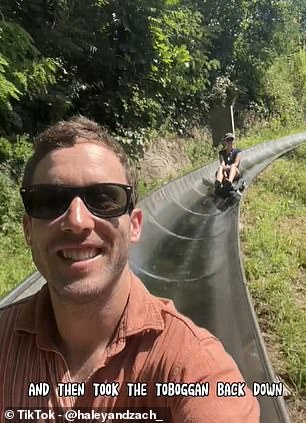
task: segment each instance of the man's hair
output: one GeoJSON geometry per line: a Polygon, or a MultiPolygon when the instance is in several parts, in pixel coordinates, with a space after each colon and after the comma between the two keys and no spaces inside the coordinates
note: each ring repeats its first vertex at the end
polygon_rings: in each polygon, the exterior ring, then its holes
{"type": "Polygon", "coordinates": [[[74,116],[68,120],[59,122],[42,132],[36,139],[34,143],[34,153],[29,159],[25,167],[22,183],[23,187],[31,185],[37,165],[49,153],[60,148],[67,148],[72,147],[76,144],[83,141],[79,141],[80,137],[88,142],[104,146],[115,153],[125,170],[127,180],[129,185],[133,186],[134,190],[134,206],[138,198],[138,181],[137,172],[132,162],[119,143],[103,128],[97,123],[82,116],[74,116]]]}

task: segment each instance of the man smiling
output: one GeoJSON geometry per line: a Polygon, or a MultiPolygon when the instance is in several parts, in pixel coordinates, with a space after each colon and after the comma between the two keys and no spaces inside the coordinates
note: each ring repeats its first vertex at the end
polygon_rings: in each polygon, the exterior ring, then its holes
{"type": "Polygon", "coordinates": [[[257,401],[246,388],[244,397],[218,397],[216,393],[217,382],[244,383],[243,379],[236,365],[217,339],[204,329],[198,328],[188,319],[177,312],[171,301],[153,297],[128,267],[128,254],[130,245],[139,241],[143,216],[137,205],[137,177],[127,157],[119,145],[95,123],[82,117],[77,117],[51,127],[38,138],[33,155],[26,166],[21,193],[26,212],[23,220],[24,232],[36,266],[47,282],[40,292],[0,311],[0,415],[8,408],[45,408],[52,409],[89,407],[94,410],[138,409],[159,407],[159,418],[165,421],[181,423],[259,422],[259,410],[257,401]],[[210,395],[188,396],[156,396],[155,385],[161,382],[176,384],[206,384],[210,395]],[[50,388],[48,395],[29,397],[28,386],[40,382],[47,382],[50,388]],[[94,395],[94,388],[100,392],[99,386],[117,390],[119,395],[94,395]],[[59,385],[66,395],[59,395],[59,385]],[[133,383],[140,389],[133,392],[133,383]],[[82,391],[73,391],[78,386],[82,391]]]}

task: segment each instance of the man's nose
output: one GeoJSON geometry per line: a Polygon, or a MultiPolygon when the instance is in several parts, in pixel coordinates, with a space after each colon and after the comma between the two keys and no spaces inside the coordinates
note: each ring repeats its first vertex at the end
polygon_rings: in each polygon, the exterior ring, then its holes
{"type": "Polygon", "coordinates": [[[73,199],[63,218],[61,226],[62,230],[76,233],[80,233],[86,231],[92,231],[95,225],[94,217],[88,209],[84,203],[81,198],[77,197],[73,199]]]}

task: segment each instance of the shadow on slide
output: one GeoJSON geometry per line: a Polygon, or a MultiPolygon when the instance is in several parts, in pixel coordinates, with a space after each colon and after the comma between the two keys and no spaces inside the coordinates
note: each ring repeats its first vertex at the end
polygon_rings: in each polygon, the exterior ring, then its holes
{"type": "MultiPolygon", "coordinates": [[[[129,260],[132,268],[153,294],[173,299],[179,311],[185,314],[200,326],[206,327],[222,341],[227,351],[233,356],[249,386],[252,387],[253,382],[276,382],[263,342],[246,285],[246,281],[241,263],[238,228],[239,216],[239,201],[217,198],[211,194],[217,162],[195,171],[161,188],[143,200],[140,205],[144,212],[144,225],[140,243],[132,249],[129,260]]],[[[246,187],[267,166],[277,158],[306,141],[306,132],[258,145],[243,152],[241,165],[246,187]]],[[[275,397],[259,396],[261,411],[261,422],[268,423],[290,422],[282,396],[275,397]]],[[[45,283],[39,273],[35,273],[0,302],[0,307],[32,294],[45,283]]]]}

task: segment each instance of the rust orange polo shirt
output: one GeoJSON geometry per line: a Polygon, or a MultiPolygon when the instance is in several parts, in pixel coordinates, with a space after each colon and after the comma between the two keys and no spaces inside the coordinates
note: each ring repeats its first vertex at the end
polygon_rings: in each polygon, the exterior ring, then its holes
{"type": "MultiPolygon", "coordinates": [[[[55,410],[87,407],[96,412],[116,410],[120,407],[124,409],[158,408],[158,421],[177,423],[255,423],[259,422],[259,406],[257,400],[243,384],[243,379],[234,361],[224,350],[220,342],[206,330],[198,327],[189,319],[180,314],[175,308],[172,301],[155,297],[149,293],[140,280],[133,275],[129,299],[117,330],[108,346],[104,357],[89,378],[83,384],[71,385],[70,374],[64,359],[56,345],[56,337],[57,331],[48,289],[46,284],[37,294],[0,310],[0,410],[1,422],[6,421],[3,416],[6,409],[44,409],[55,410]],[[217,397],[217,382],[239,383],[240,388],[237,393],[245,396],[217,397]],[[43,382],[49,391],[47,395],[29,396],[35,393],[35,383],[43,382]],[[131,385],[139,383],[144,385],[131,385]]],[[[94,419],[86,421],[103,421],[94,419]]]]}

